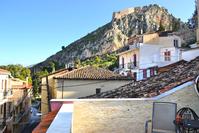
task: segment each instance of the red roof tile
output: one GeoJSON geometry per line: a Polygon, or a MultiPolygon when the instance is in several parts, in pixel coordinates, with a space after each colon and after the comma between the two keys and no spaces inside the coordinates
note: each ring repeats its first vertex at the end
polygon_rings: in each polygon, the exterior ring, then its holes
{"type": "Polygon", "coordinates": [[[124,77],[109,70],[101,68],[91,66],[88,66],[84,67],[77,69],[71,71],[63,74],[60,77],[60,75],[54,78],[59,79],[70,79],[83,80],[87,79],[88,80],[100,80],[117,79],[124,79],[124,77]]]}

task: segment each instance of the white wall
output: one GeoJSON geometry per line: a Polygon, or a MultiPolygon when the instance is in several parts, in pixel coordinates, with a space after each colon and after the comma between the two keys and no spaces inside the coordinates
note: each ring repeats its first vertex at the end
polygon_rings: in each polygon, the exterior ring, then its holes
{"type": "Polygon", "coordinates": [[[140,69],[144,69],[149,67],[156,66],[156,65],[160,67],[168,65],[176,62],[180,60],[181,59],[181,55],[180,50],[174,47],[166,47],[163,45],[146,44],[142,44],[140,50],[140,69]],[[165,51],[170,51],[171,53],[171,61],[165,61],[164,56],[164,52],[167,52],[165,51]]]}
{"type": "Polygon", "coordinates": [[[182,59],[187,60],[185,61],[189,61],[199,56],[199,49],[194,49],[192,50],[182,51],[182,59]]]}
{"type": "Polygon", "coordinates": [[[4,74],[0,75],[0,100],[3,100],[3,97],[5,97],[3,96],[3,93],[5,90],[8,90],[8,89],[10,86],[8,86],[9,84],[8,84],[9,81],[8,81],[9,76],[8,75],[3,75],[4,74]],[[5,86],[5,82],[7,82],[6,86],[5,86]],[[2,84],[3,83],[3,84],[2,84]],[[2,87],[3,87],[3,88],[2,87]],[[6,88],[5,88],[6,87],[6,88]]]}
{"type": "Polygon", "coordinates": [[[140,69],[143,69],[148,68],[154,66],[156,66],[156,63],[159,59],[160,49],[160,45],[153,45],[145,44],[141,44],[140,48],[140,52],[139,56],[140,58],[139,66],[140,64],[140,69]]]}

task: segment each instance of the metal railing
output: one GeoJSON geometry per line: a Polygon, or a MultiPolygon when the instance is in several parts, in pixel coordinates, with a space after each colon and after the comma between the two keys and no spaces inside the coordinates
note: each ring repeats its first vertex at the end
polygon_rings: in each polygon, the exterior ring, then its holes
{"type": "Polygon", "coordinates": [[[0,100],[6,99],[7,97],[12,95],[13,93],[13,89],[10,89],[6,91],[2,90],[0,90],[0,100]]]}
{"type": "Polygon", "coordinates": [[[132,62],[129,62],[131,63],[121,64],[119,65],[119,69],[134,69],[138,68],[138,66],[139,62],[134,62],[136,63],[132,62]]]}
{"type": "Polygon", "coordinates": [[[133,43],[135,44],[130,44],[129,46],[129,50],[140,48],[140,43],[133,43]]]}

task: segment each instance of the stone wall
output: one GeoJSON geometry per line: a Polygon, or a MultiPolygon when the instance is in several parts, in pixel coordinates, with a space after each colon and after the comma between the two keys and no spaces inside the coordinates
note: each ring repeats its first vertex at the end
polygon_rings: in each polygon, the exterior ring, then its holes
{"type": "Polygon", "coordinates": [[[118,12],[114,12],[113,15],[113,19],[121,19],[122,17],[132,13],[134,13],[135,9],[133,8],[129,8],[122,10],[118,12]]]}
{"type": "MultiPolygon", "coordinates": [[[[79,101],[74,103],[73,124],[73,133],[144,133],[145,121],[151,119],[152,115],[152,103],[155,101],[150,100],[111,100],[105,101],[107,100],[99,101],[79,101]]],[[[173,102],[177,103],[178,109],[185,107],[190,107],[195,110],[199,116],[199,98],[196,93],[193,85],[189,85],[191,86],[186,87],[156,101],[155,102],[159,101],[168,102],[173,102]]]]}

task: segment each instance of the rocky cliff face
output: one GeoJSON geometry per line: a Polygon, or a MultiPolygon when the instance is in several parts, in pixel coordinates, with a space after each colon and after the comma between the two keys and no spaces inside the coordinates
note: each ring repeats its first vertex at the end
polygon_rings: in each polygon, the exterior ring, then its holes
{"type": "Polygon", "coordinates": [[[175,17],[168,13],[167,9],[164,8],[157,5],[150,5],[148,6],[132,8],[129,8],[122,11],[116,12],[113,13],[112,20],[111,22],[101,27],[67,46],[64,50],[60,51],[54,55],[50,56],[47,60],[35,66],[42,66],[46,65],[50,61],[55,61],[61,64],[66,64],[64,63],[70,62],[74,60],[74,58],[84,59],[95,55],[99,55],[115,51],[127,45],[128,39],[130,37],[139,34],[147,33],[156,31],[160,29],[160,27],[166,30],[172,30],[176,31],[185,26],[180,20],[175,18],[175,17]]]}

